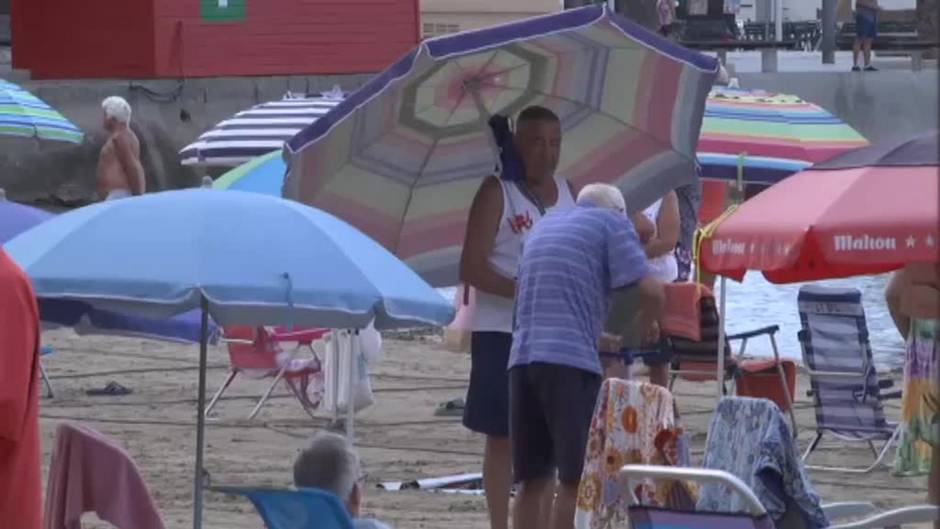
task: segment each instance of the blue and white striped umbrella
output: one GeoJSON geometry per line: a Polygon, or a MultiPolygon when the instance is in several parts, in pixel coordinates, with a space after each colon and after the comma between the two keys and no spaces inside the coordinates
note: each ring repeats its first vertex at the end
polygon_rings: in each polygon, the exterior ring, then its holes
{"type": "Polygon", "coordinates": [[[84,140],[82,131],[58,112],[37,97],[16,84],[0,79],[0,136],[8,136],[34,138],[39,140],[58,141],[79,144],[84,140]]]}
{"type": "Polygon", "coordinates": [[[197,140],[180,151],[181,164],[188,166],[212,166],[235,167],[261,155],[280,150],[286,141],[325,114],[343,99],[343,93],[337,88],[318,97],[298,98],[288,96],[281,100],[263,103],[238,113],[199,136],[197,140]]]}

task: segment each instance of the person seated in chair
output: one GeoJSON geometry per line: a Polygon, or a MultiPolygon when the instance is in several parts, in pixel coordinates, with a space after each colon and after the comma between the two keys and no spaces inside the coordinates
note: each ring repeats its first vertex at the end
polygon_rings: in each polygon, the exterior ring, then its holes
{"type": "Polygon", "coordinates": [[[328,432],[319,432],[314,435],[309,444],[298,456],[293,467],[294,486],[298,488],[315,488],[332,493],[343,502],[351,518],[355,529],[391,529],[386,525],[372,518],[360,518],[363,499],[365,475],[361,471],[360,460],[354,448],[344,436],[328,432]]]}

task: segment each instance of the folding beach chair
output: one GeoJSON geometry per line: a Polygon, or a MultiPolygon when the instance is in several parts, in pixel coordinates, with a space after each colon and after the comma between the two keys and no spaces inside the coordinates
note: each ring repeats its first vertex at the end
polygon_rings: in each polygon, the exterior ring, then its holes
{"type": "Polygon", "coordinates": [[[864,310],[861,301],[861,293],[856,289],[844,289],[815,286],[801,287],[798,297],[799,311],[802,329],[799,333],[805,367],[810,376],[811,390],[816,412],[817,435],[804,454],[802,460],[807,461],[826,431],[844,441],[862,441],[867,443],[875,456],[875,462],[866,468],[832,467],[812,467],[808,468],[859,473],[870,472],[882,463],[890,447],[899,434],[899,426],[886,420],[883,408],[883,401],[890,398],[899,398],[901,393],[882,394],[880,390],[892,387],[892,380],[879,380],[872,358],[864,310]],[[880,451],[875,448],[874,441],[885,441],[880,451]]]}
{"type": "Polygon", "coordinates": [[[222,341],[227,345],[230,359],[231,369],[223,384],[213,397],[204,412],[207,416],[238,374],[245,373],[258,378],[274,378],[248,416],[249,420],[254,418],[268,399],[279,382],[283,380],[289,389],[299,401],[307,414],[313,417],[313,410],[318,407],[320,401],[312,401],[307,394],[308,385],[314,376],[321,372],[321,364],[312,347],[312,343],[327,333],[329,329],[309,329],[296,331],[270,330],[264,327],[234,326],[224,328],[222,341]],[[296,347],[289,357],[278,360],[278,355],[282,352],[281,343],[297,343],[296,347]],[[303,359],[293,359],[301,347],[307,348],[313,356],[303,359]]]}
{"type": "Polygon", "coordinates": [[[40,351],[40,357],[38,364],[41,378],[46,388],[48,398],[53,398],[54,396],[52,386],[49,378],[44,368],[42,361],[42,357],[51,355],[54,351],[50,346],[41,346],[40,351]]]}
{"type": "MultiPolygon", "coordinates": [[[[662,347],[671,348],[672,354],[669,389],[672,390],[676,379],[680,377],[692,380],[708,380],[717,378],[720,320],[714,297],[709,291],[701,295],[699,303],[700,321],[700,340],[693,340],[678,335],[665,336],[662,347]]],[[[724,374],[722,380],[718,382],[721,386],[721,394],[727,395],[726,381],[733,381],[742,374],[750,363],[768,365],[776,371],[783,399],[781,408],[789,413],[793,434],[797,434],[797,425],[793,409],[793,399],[776,342],[775,335],[780,329],[776,324],[749,331],[730,335],[725,334],[723,350],[724,358],[724,374]],[[773,362],[743,360],[749,340],[764,336],[769,339],[773,355],[773,362]],[[736,355],[732,353],[732,342],[740,342],[740,347],[736,355]]]]}
{"type": "Polygon", "coordinates": [[[296,490],[237,487],[211,487],[210,490],[231,495],[243,496],[249,499],[255,507],[264,522],[267,529],[353,529],[353,523],[345,507],[335,495],[319,489],[300,489],[296,490]]]}
{"type": "MultiPolygon", "coordinates": [[[[633,490],[632,483],[644,479],[667,479],[693,481],[703,485],[716,485],[723,486],[742,499],[746,509],[741,513],[694,511],[681,511],[644,506],[632,495],[629,515],[632,529],[774,529],[775,525],[761,502],[747,484],[730,473],[718,470],[639,465],[626,465],[621,470],[622,481],[629,490],[633,490]]],[[[926,523],[940,518],[940,507],[928,505],[913,506],[878,513],[875,506],[867,502],[843,502],[822,507],[829,518],[869,516],[861,520],[829,526],[830,529],[875,529],[900,527],[907,524],[926,523]]]]}

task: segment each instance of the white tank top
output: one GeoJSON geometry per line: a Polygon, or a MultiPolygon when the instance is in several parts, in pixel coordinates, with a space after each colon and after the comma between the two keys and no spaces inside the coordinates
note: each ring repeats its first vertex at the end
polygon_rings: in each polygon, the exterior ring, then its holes
{"type": "MultiPolygon", "coordinates": [[[[657,257],[648,259],[648,266],[652,276],[664,282],[670,283],[675,281],[678,277],[678,265],[674,250],[670,251],[665,254],[657,257]]],[[[657,220],[662,203],[662,199],[659,199],[642,213],[656,226],[657,220]]]]}
{"type": "MultiPolygon", "coordinates": [[[[497,273],[511,279],[515,279],[524,242],[534,225],[542,216],[537,206],[528,199],[514,183],[500,180],[503,199],[503,209],[497,233],[488,262],[497,273]]],[[[477,290],[475,296],[473,326],[473,331],[483,331],[512,332],[513,299],[500,296],[477,290]]],[[[546,208],[546,212],[573,208],[575,203],[564,177],[556,175],[554,179],[557,191],[557,199],[554,205],[546,208]]]]}

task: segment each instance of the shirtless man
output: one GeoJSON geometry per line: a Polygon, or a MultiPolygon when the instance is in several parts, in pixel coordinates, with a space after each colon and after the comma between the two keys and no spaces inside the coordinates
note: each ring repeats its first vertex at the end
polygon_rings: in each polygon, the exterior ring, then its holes
{"type": "Polygon", "coordinates": [[[140,150],[139,140],[129,126],[132,111],[126,100],[118,96],[110,96],[101,103],[104,112],[103,127],[109,135],[100,153],[97,169],[96,189],[99,200],[107,200],[143,194],[145,190],[145,178],[143,168],[139,160],[140,150]]]}

